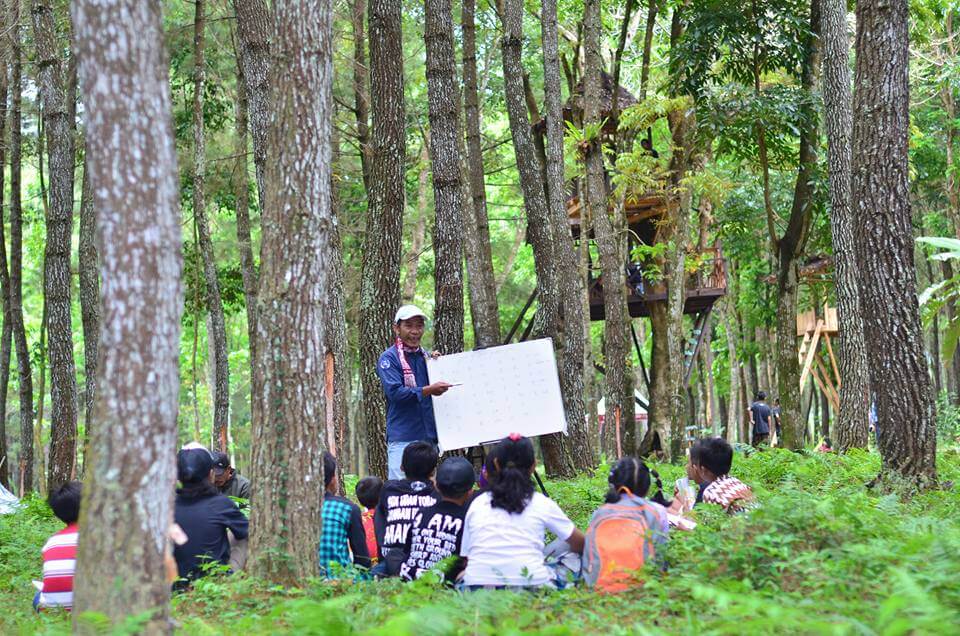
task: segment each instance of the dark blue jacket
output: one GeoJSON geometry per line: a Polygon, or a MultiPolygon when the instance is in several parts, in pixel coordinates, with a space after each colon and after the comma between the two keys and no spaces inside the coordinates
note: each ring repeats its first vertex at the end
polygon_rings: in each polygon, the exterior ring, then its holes
{"type": "Polygon", "coordinates": [[[392,346],[382,353],[378,361],[377,369],[387,401],[386,433],[388,442],[408,442],[425,440],[437,443],[437,434],[431,396],[424,397],[421,388],[429,384],[425,355],[421,351],[413,353],[405,353],[405,358],[413,371],[417,387],[411,388],[404,385],[402,369],[396,347],[392,346]]]}

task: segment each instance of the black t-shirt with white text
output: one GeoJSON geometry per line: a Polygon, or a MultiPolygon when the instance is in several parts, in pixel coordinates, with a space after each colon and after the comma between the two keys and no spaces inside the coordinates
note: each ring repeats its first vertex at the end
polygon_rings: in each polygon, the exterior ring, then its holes
{"type": "Polygon", "coordinates": [[[396,575],[403,560],[403,549],[407,541],[410,528],[414,520],[423,508],[434,506],[439,500],[431,482],[404,480],[385,481],[381,493],[380,500],[375,510],[374,519],[375,534],[380,551],[380,558],[385,561],[390,575],[396,575]]]}
{"type": "MultiPolygon", "coordinates": [[[[405,548],[406,560],[400,567],[399,576],[406,580],[416,579],[445,559],[460,552],[467,506],[461,506],[445,500],[429,508],[423,509],[415,519],[409,533],[405,548]]],[[[452,581],[465,564],[461,558],[454,565],[444,573],[447,580],[452,581]]]]}

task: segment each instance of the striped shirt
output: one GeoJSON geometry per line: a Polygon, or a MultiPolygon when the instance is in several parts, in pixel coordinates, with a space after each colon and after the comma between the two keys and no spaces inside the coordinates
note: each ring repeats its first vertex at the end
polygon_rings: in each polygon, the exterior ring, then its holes
{"type": "Polygon", "coordinates": [[[45,544],[42,550],[43,566],[43,585],[40,595],[38,607],[43,608],[60,607],[71,609],[73,602],[73,581],[75,569],[78,538],[78,528],[76,523],[71,523],[59,532],[53,535],[45,544]]]}

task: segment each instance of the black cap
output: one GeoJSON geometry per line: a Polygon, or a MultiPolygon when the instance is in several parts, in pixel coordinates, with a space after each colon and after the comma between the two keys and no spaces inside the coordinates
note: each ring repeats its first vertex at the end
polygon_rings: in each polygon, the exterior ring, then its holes
{"type": "Polygon", "coordinates": [[[228,453],[216,451],[212,453],[213,459],[213,468],[218,471],[222,471],[230,468],[230,458],[228,453]]]}
{"type": "Polygon", "coordinates": [[[213,466],[213,457],[208,449],[201,447],[182,448],[178,453],[177,458],[177,468],[178,478],[183,484],[200,482],[207,478],[213,466]]]}
{"type": "Polygon", "coordinates": [[[449,497],[458,497],[468,492],[473,486],[475,482],[475,474],[473,466],[465,457],[452,457],[443,461],[436,473],[436,483],[442,495],[449,497]]]}

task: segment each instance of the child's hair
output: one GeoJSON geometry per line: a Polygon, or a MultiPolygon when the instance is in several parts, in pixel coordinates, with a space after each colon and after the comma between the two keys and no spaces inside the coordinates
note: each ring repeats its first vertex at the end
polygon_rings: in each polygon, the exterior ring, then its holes
{"type": "Polygon", "coordinates": [[[608,479],[610,487],[605,499],[607,503],[616,503],[620,498],[621,493],[625,490],[638,497],[645,497],[649,490],[651,482],[650,471],[644,463],[635,457],[629,456],[619,460],[611,470],[608,479]]]}
{"type": "Polygon", "coordinates": [[[410,444],[405,447],[402,455],[401,468],[407,479],[414,481],[428,481],[437,466],[439,457],[436,448],[428,442],[418,441],[410,444]]]}
{"type": "Polygon", "coordinates": [[[369,509],[374,508],[378,505],[382,488],[383,482],[379,477],[373,476],[368,476],[358,481],[355,489],[355,493],[360,504],[369,509]]]}
{"type": "Polygon", "coordinates": [[[701,440],[695,445],[696,453],[691,448],[691,462],[707,469],[717,477],[728,474],[732,466],[733,454],[733,449],[727,441],[719,437],[709,437],[701,440]]]}
{"type": "Polygon", "coordinates": [[[828,448],[832,448],[832,444],[830,438],[827,436],[825,436],[824,439],[824,443],[828,448]]]}
{"type": "Polygon", "coordinates": [[[492,498],[491,507],[503,509],[511,513],[521,514],[534,494],[534,487],[530,475],[535,463],[534,449],[531,440],[517,434],[511,434],[511,436],[499,442],[495,450],[497,471],[491,478],[490,489],[492,498]]]}
{"type": "Polygon", "coordinates": [[[337,459],[330,453],[326,451],[323,454],[324,482],[325,487],[328,487],[337,473],[337,459]]]}
{"type": "Polygon", "coordinates": [[[79,518],[79,514],[81,498],[81,482],[77,481],[69,481],[52,490],[49,495],[48,500],[48,504],[58,518],[65,523],[69,524],[77,522],[79,518]]]}

